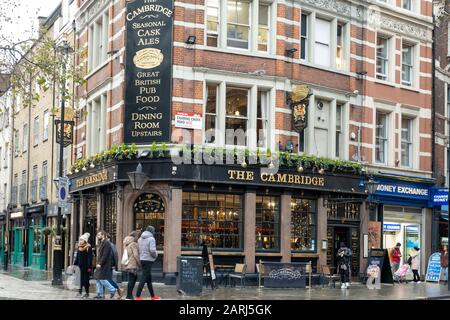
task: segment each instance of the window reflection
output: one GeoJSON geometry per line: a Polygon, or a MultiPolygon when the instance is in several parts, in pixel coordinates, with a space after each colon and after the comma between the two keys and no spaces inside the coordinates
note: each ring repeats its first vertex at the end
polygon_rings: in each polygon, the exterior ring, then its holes
{"type": "Polygon", "coordinates": [[[154,236],[156,241],[157,249],[163,249],[164,241],[164,220],[165,206],[163,200],[158,195],[154,194],[147,193],[140,196],[136,201],[134,205],[133,210],[135,218],[135,230],[140,230],[144,231],[149,226],[153,226],[155,229],[155,234],[154,236]]]}
{"type": "Polygon", "coordinates": [[[256,238],[256,249],[261,249],[268,250],[279,249],[280,237],[279,231],[280,211],[280,204],[279,197],[267,196],[257,196],[256,199],[256,238]]]}
{"type": "Polygon", "coordinates": [[[291,249],[297,251],[314,251],[316,248],[316,201],[314,200],[297,198],[293,197],[291,203],[291,249]]]}

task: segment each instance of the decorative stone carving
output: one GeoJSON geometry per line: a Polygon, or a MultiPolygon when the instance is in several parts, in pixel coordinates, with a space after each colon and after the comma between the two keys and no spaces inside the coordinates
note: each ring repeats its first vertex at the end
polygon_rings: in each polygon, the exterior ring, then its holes
{"type": "Polygon", "coordinates": [[[351,7],[350,3],[347,3],[343,1],[337,0],[302,0],[302,2],[306,3],[312,6],[318,7],[329,11],[338,13],[347,16],[351,16],[351,7]]]}
{"type": "Polygon", "coordinates": [[[80,13],[78,18],[77,21],[77,30],[82,30],[91,20],[94,17],[102,10],[112,1],[110,0],[97,0],[93,1],[91,0],[92,4],[90,5],[84,10],[80,13]]]}
{"type": "Polygon", "coordinates": [[[384,16],[380,16],[380,26],[383,28],[418,38],[424,40],[431,41],[431,31],[413,24],[406,22],[401,21],[384,16]]]}

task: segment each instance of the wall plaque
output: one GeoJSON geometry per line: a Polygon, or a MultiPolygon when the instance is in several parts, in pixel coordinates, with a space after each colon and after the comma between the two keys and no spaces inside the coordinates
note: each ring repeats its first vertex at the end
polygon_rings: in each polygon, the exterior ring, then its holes
{"type": "Polygon", "coordinates": [[[149,144],[155,142],[170,142],[172,81],[172,45],[173,13],[173,0],[127,0],[126,26],[127,39],[126,48],[126,83],[125,104],[124,143],[149,144]]]}

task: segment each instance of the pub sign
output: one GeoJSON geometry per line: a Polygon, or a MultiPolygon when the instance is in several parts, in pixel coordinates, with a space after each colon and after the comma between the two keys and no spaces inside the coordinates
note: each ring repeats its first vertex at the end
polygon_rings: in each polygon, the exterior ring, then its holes
{"type": "Polygon", "coordinates": [[[170,142],[172,81],[172,54],[173,0],[128,0],[126,15],[126,33],[127,37],[126,48],[126,66],[125,73],[126,83],[125,104],[124,143],[148,144],[154,142],[170,142]]]}
{"type": "MultiPolygon", "coordinates": [[[[63,145],[63,147],[67,147],[73,143],[73,130],[74,122],[72,121],[64,121],[63,145]]],[[[61,136],[62,132],[61,127],[61,120],[55,120],[56,130],[56,143],[61,144],[61,136]]]]}

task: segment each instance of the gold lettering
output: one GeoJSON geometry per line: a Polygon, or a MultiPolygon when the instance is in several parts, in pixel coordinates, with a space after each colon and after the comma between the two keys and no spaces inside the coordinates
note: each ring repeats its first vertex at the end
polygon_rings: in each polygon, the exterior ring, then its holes
{"type": "Polygon", "coordinates": [[[229,179],[231,180],[235,180],[235,175],[236,171],[234,170],[228,170],[229,179]]]}
{"type": "Polygon", "coordinates": [[[267,175],[268,177],[268,174],[266,173],[262,173],[261,176],[261,180],[266,182],[268,179],[267,175]]]}
{"type": "Polygon", "coordinates": [[[319,182],[318,185],[320,186],[324,186],[324,178],[320,177],[322,178],[319,178],[319,182]]]}
{"type": "Polygon", "coordinates": [[[297,175],[295,175],[295,184],[301,184],[301,180],[300,182],[301,179],[301,176],[297,175]]]}
{"type": "Polygon", "coordinates": [[[311,177],[307,176],[306,178],[305,176],[305,184],[307,185],[311,185],[311,177]]]}
{"type": "Polygon", "coordinates": [[[288,177],[288,183],[290,184],[294,183],[294,176],[291,174],[289,174],[288,177]]]}
{"type": "Polygon", "coordinates": [[[278,174],[278,182],[282,183],[286,183],[286,181],[287,175],[285,174],[278,174]]]}
{"type": "Polygon", "coordinates": [[[318,183],[318,178],[316,177],[314,177],[310,180],[312,181],[312,185],[316,186],[318,183]]]}
{"type": "Polygon", "coordinates": [[[244,180],[244,173],[246,172],[242,171],[238,171],[237,174],[237,180],[244,180]]]}
{"type": "Polygon", "coordinates": [[[269,180],[267,181],[272,182],[276,182],[275,178],[273,174],[272,173],[269,177],[269,180]]]}
{"type": "Polygon", "coordinates": [[[250,171],[248,172],[247,173],[247,179],[245,180],[248,180],[253,181],[254,179],[254,172],[250,171]]]}

